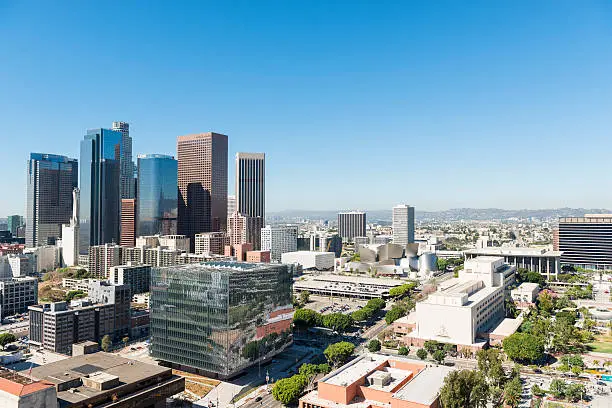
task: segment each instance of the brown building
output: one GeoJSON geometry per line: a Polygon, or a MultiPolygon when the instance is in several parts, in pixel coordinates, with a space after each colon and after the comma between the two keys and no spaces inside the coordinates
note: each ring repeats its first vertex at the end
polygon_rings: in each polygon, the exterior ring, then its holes
{"type": "Polygon", "coordinates": [[[270,263],[270,251],[263,251],[260,250],[256,251],[248,251],[246,254],[246,262],[261,263],[270,263]]]}
{"type": "Polygon", "coordinates": [[[228,139],[226,135],[210,132],[177,137],[178,179],[178,233],[186,235],[190,238],[192,253],[195,246],[195,234],[204,232],[219,231],[225,231],[227,227],[227,195],[228,139]]]}
{"type": "Polygon", "coordinates": [[[263,217],[253,217],[236,212],[230,216],[228,223],[229,244],[234,245],[247,243],[251,243],[253,245],[253,249],[258,250],[261,248],[261,230],[263,227],[263,217]]]}
{"type": "Polygon", "coordinates": [[[559,228],[553,228],[552,233],[552,238],[553,250],[555,251],[559,251],[559,228]]]}
{"type": "Polygon", "coordinates": [[[135,246],[135,238],[136,216],[136,199],[121,199],[121,220],[120,241],[120,245],[124,246],[133,247],[135,246]]]}
{"type": "Polygon", "coordinates": [[[253,247],[251,243],[243,243],[245,244],[226,245],[224,253],[225,256],[235,256],[238,261],[242,262],[246,260],[246,254],[250,251],[252,251],[253,247]]]}

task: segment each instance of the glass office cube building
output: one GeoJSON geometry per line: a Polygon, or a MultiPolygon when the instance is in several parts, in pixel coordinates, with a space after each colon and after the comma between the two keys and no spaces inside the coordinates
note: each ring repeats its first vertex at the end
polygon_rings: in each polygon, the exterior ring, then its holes
{"type": "Polygon", "coordinates": [[[151,279],[151,353],[153,357],[178,367],[221,378],[228,378],[234,376],[258,361],[266,360],[283,350],[292,341],[291,324],[293,315],[292,304],[292,275],[287,265],[226,262],[207,262],[199,264],[184,265],[153,269],[151,279]]]}
{"type": "Polygon", "coordinates": [[[171,156],[156,154],[138,155],[138,164],[137,191],[138,195],[137,206],[137,236],[158,235],[175,235],[177,230],[178,195],[177,180],[178,162],[171,156]]]}

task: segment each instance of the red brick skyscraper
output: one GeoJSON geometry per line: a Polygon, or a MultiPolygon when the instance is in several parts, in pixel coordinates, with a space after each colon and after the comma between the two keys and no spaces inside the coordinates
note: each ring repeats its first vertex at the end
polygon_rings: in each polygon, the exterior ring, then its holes
{"type": "Polygon", "coordinates": [[[136,204],[135,199],[121,199],[121,220],[120,241],[120,245],[124,246],[133,247],[135,246],[135,237],[136,215],[136,204]]]}
{"type": "Polygon", "coordinates": [[[186,235],[190,238],[191,251],[193,252],[195,243],[195,234],[204,232],[225,231],[227,226],[227,193],[228,139],[226,135],[210,132],[177,137],[178,178],[178,233],[186,235]]]}

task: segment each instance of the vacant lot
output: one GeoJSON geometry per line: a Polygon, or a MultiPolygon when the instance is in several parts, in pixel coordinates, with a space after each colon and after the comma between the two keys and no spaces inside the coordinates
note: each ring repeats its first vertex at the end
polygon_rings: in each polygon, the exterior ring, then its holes
{"type": "Polygon", "coordinates": [[[612,353],[612,336],[596,336],[596,342],[588,344],[590,351],[602,353],[612,353]]]}

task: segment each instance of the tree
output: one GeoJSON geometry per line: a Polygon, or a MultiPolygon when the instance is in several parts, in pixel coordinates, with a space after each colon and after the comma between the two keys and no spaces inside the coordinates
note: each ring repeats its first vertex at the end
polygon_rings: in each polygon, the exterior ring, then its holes
{"type": "Polygon", "coordinates": [[[433,354],[432,356],[434,360],[440,364],[442,364],[444,360],[446,357],[446,352],[442,350],[436,350],[433,354]]]}
{"type": "Polygon", "coordinates": [[[400,298],[409,294],[415,287],[416,289],[417,283],[415,282],[409,282],[411,283],[404,284],[400,286],[396,287],[390,289],[389,294],[392,297],[396,298],[400,298]]]}
{"type": "Polygon", "coordinates": [[[508,357],[514,361],[525,364],[530,364],[539,361],[543,356],[544,348],[540,340],[536,337],[530,334],[517,332],[504,339],[502,344],[504,351],[508,357]]]}
{"type": "Polygon", "coordinates": [[[440,345],[441,344],[434,340],[428,340],[424,342],[424,348],[429,354],[433,354],[435,351],[439,349],[440,345]]]}
{"type": "Polygon", "coordinates": [[[565,382],[563,380],[557,379],[553,379],[550,385],[549,390],[549,391],[554,397],[559,399],[564,397],[565,395],[566,390],[567,386],[565,382]]]}
{"type": "Polygon", "coordinates": [[[355,347],[352,343],[342,341],[330,345],[325,349],[324,354],[329,362],[334,366],[339,366],[347,361],[354,351],[355,347]]]}
{"type": "Polygon", "coordinates": [[[317,373],[319,373],[318,365],[314,364],[305,363],[300,366],[298,371],[300,375],[302,375],[308,378],[314,377],[317,373]]]}
{"type": "Polygon", "coordinates": [[[404,356],[409,354],[409,348],[405,347],[406,346],[401,346],[398,350],[398,354],[404,356]]]}
{"type": "Polygon", "coordinates": [[[520,382],[520,377],[516,376],[511,381],[507,382],[504,388],[504,402],[509,406],[513,408],[518,406],[521,399],[522,387],[521,380],[520,382]]]}
{"type": "Polygon", "coordinates": [[[308,383],[308,379],[302,375],[298,374],[291,377],[279,380],[274,385],[272,389],[272,394],[275,399],[283,404],[288,405],[297,402],[308,383]]]}
{"type": "Polygon", "coordinates": [[[495,386],[500,386],[505,379],[505,373],[503,369],[501,355],[498,349],[490,348],[492,349],[480,350],[477,353],[478,368],[487,379],[489,383],[495,386]]]}
{"type": "Polygon", "coordinates": [[[577,402],[583,399],[586,394],[586,387],[582,384],[576,383],[572,383],[567,386],[565,390],[565,394],[568,399],[573,402],[577,402]]]}
{"type": "Polygon", "coordinates": [[[428,354],[427,351],[425,349],[421,348],[422,349],[417,350],[417,357],[424,361],[425,357],[426,359],[428,354]]]}
{"type": "Polygon", "coordinates": [[[108,352],[112,344],[112,341],[109,335],[105,335],[101,340],[101,347],[103,351],[108,352]]]}
{"type": "Polygon", "coordinates": [[[81,290],[71,290],[69,291],[68,291],[64,298],[64,301],[69,302],[74,299],[78,299],[84,297],[85,295],[83,291],[81,290]]]}
{"type": "Polygon", "coordinates": [[[381,343],[379,340],[375,339],[374,339],[369,342],[367,347],[370,352],[377,352],[381,350],[381,343]]]}
{"type": "Polygon", "coordinates": [[[319,373],[324,374],[328,374],[330,371],[331,373],[331,368],[329,364],[323,363],[319,364],[318,363],[317,369],[319,373]]]}
{"type": "Polygon", "coordinates": [[[353,320],[350,315],[346,315],[341,313],[334,313],[327,315],[324,315],[322,319],[324,327],[340,332],[344,332],[354,324],[353,320]]]}
{"type": "Polygon", "coordinates": [[[541,387],[536,384],[534,384],[531,389],[531,393],[535,396],[541,397],[545,395],[546,393],[541,387]]]}
{"type": "Polygon", "coordinates": [[[554,302],[552,296],[549,291],[543,290],[539,295],[537,299],[537,306],[540,311],[548,316],[554,309],[554,302]]]}
{"type": "Polygon", "coordinates": [[[310,294],[308,291],[301,291],[299,297],[299,302],[303,305],[307,304],[309,302],[309,298],[310,294]]]}
{"type": "Polygon", "coordinates": [[[351,313],[351,316],[354,321],[359,322],[365,321],[369,318],[367,313],[366,308],[362,308],[351,313]]]}
{"type": "Polygon", "coordinates": [[[394,307],[386,313],[385,318],[386,323],[389,324],[393,323],[396,320],[406,315],[406,312],[398,308],[394,307]]]}
{"type": "Polygon", "coordinates": [[[379,298],[374,298],[372,299],[371,299],[367,302],[366,307],[377,311],[380,310],[384,309],[386,305],[386,303],[383,299],[379,298]]]}
{"type": "Polygon", "coordinates": [[[17,340],[14,334],[6,332],[0,334],[0,346],[2,347],[3,351],[7,345],[16,341],[17,340]]]}
{"type": "Polygon", "coordinates": [[[443,385],[440,391],[440,399],[441,405],[445,408],[485,408],[489,395],[489,390],[483,375],[479,371],[465,370],[456,370],[449,373],[446,377],[443,385]]]}
{"type": "Polygon", "coordinates": [[[308,309],[299,309],[294,312],[293,322],[297,326],[303,328],[314,327],[320,324],[321,316],[316,312],[312,310],[308,309]]]}
{"type": "Polygon", "coordinates": [[[129,341],[130,340],[128,336],[126,336],[122,338],[122,341],[124,345],[124,347],[126,347],[129,341]]]}

